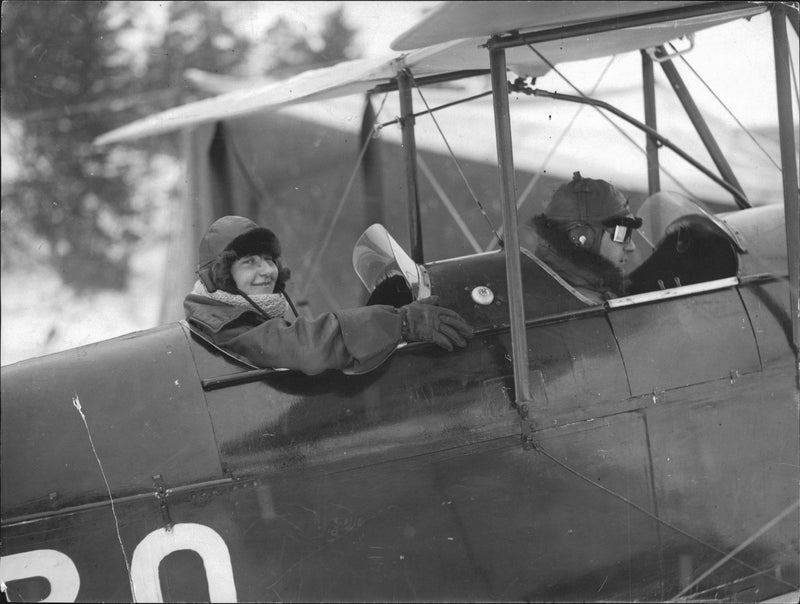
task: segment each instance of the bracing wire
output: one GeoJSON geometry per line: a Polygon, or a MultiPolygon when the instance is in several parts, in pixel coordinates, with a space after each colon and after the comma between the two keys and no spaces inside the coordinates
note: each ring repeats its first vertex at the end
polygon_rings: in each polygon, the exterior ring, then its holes
{"type": "MultiPolygon", "coordinates": [[[[769,153],[759,142],[755,137],[716,93],[692,66],[683,55],[679,55],[682,61],[720,104],[729,115],[771,162],[779,172],[782,172],[781,168],[772,157],[769,153]]],[[[669,46],[677,53],[675,46],[670,41],[669,46]]]]}
{"type": "MultiPolygon", "coordinates": [[[[315,275],[318,269],[323,255],[329,243],[338,221],[345,203],[349,197],[350,192],[358,172],[359,167],[370,143],[378,131],[374,123],[371,136],[366,137],[358,155],[352,171],[341,197],[333,217],[330,221],[328,228],[321,245],[310,267],[308,276],[305,281],[305,284],[300,296],[302,299],[306,296],[315,275]]],[[[385,94],[376,115],[376,123],[386,101],[388,94],[385,94]]]]}
{"type": "Polygon", "coordinates": [[[701,582],[707,577],[730,560],[737,554],[771,529],[787,516],[796,510],[800,505],[800,499],[791,504],[749,537],[733,550],[680,591],[671,601],[675,601],[701,582]]]}
{"type": "Polygon", "coordinates": [[[494,235],[502,247],[502,240],[484,208],[471,186],[454,153],[435,116],[432,112],[420,88],[416,83],[410,70],[407,71],[412,82],[431,117],[450,154],[459,173],[473,199],[494,235]]]}
{"type": "Polygon", "coordinates": [[[421,154],[417,153],[417,158],[420,169],[427,178],[437,194],[442,203],[451,215],[451,216],[466,238],[475,253],[479,253],[483,251],[466,224],[463,220],[452,202],[447,195],[444,189],[438,181],[424,160],[421,154]]]}
{"type": "MultiPolygon", "coordinates": [[[[579,89],[544,56],[530,44],[526,45],[574,90],[582,97],[587,98],[585,94],[579,89]]],[[[647,155],[646,150],[604,113],[599,108],[595,107],[595,110],[625,138],[644,155],[647,155]]],[[[691,191],[685,186],[673,175],[665,168],[661,165],[660,169],[675,182],[677,186],[681,188],[687,196],[692,197],[691,191]]]]}
{"type": "MultiPolygon", "coordinates": [[[[484,97],[492,94],[494,92],[491,90],[480,93],[461,99],[435,107],[428,111],[414,113],[409,117],[416,118],[451,107],[484,97]]],[[[404,118],[397,117],[389,121],[379,124],[376,128],[381,129],[387,127],[387,126],[399,123],[404,118]]]]}
{"type": "Polygon", "coordinates": [[[795,70],[795,61],[789,61],[790,69],[791,74],[793,83],[794,84],[793,88],[798,106],[798,113],[800,116],[800,86],[798,83],[797,74],[795,70]]]}
{"type": "MultiPolygon", "coordinates": [[[[533,190],[543,174],[550,161],[557,151],[559,147],[570,130],[585,107],[584,105],[580,105],[575,112],[567,125],[552,146],[536,173],[528,183],[517,201],[517,209],[518,211],[527,200],[528,196],[533,190]]],[[[616,58],[616,55],[613,55],[602,71],[592,88],[590,94],[594,93],[616,58]]],[[[489,251],[494,248],[495,241],[493,240],[487,244],[485,251],[489,251]]],[[[498,230],[502,234],[502,224],[498,230]]]]}
{"type": "MultiPolygon", "coordinates": [[[[763,571],[735,557],[736,554],[790,513],[799,504],[795,503],[788,508],[784,510],[776,517],[732,552],[726,552],[708,543],[660,517],[622,495],[592,479],[566,464],[537,444],[534,449],[573,475],[625,503],[659,523],[706,547],[723,556],[722,560],[709,572],[703,578],[724,563],[733,560],[749,569],[758,573],[763,573],[763,571]]],[[[795,586],[776,577],[775,580],[795,589],[795,586]]],[[[682,593],[686,592],[686,587],[682,593]]]]}
{"type": "MultiPolygon", "coordinates": [[[[274,203],[274,198],[269,192],[267,187],[262,178],[256,174],[253,174],[251,169],[244,160],[241,152],[237,145],[234,137],[227,138],[225,143],[230,145],[232,155],[238,167],[252,189],[257,192],[260,198],[269,200],[276,213],[281,214],[283,210],[279,204],[274,203]]],[[[318,282],[317,285],[330,308],[339,306],[336,298],[332,292],[325,286],[324,282],[318,282]]],[[[287,220],[282,223],[282,228],[289,232],[289,235],[292,240],[299,240],[298,236],[290,220],[287,220]]],[[[308,268],[307,256],[303,258],[303,268],[308,268]]]]}
{"type": "MultiPolygon", "coordinates": [[[[523,191],[517,203],[518,210],[522,206],[540,178],[544,170],[547,166],[563,140],[569,132],[585,106],[581,105],[577,109],[575,113],[568,124],[560,135],[543,161],[537,173],[523,191]]],[[[615,60],[617,55],[613,55],[603,69],[595,83],[592,87],[590,94],[594,94],[597,88],[604,78],[607,72],[615,60]]]]}

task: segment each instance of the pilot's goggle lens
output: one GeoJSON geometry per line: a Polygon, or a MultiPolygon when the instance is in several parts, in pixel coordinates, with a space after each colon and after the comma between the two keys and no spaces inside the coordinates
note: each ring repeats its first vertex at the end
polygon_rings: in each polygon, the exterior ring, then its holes
{"type": "Polygon", "coordinates": [[[630,240],[633,232],[633,228],[621,225],[615,225],[612,238],[614,242],[623,244],[627,244],[630,240]]]}

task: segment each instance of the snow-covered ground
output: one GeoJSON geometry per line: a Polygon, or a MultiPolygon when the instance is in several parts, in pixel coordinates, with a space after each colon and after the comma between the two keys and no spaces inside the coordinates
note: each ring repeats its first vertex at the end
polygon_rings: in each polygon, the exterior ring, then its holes
{"type": "Polygon", "coordinates": [[[0,352],[0,364],[5,365],[29,358],[56,352],[152,327],[158,325],[165,262],[166,242],[142,241],[133,256],[131,278],[127,289],[119,292],[108,291],[79,295],[64,286],[60,278],[52,268],[41,266],[32,269],[17,269],[3,272],[1,293],[0,352]]]}
{"type": "MultiPolygon", "coordinates": [[[[111,338],[158,325],[160,320],[168,247],[183,198],[180,188],[183,171],[180,160],[161,154],[150,156],[140,154],[136,189],[133,194],[132,204],[138,211],[136,230],[141,238],[131,251],[130,276],[127,288],[120,291],[104,290],[82,293],[65,286],[57,272],[48,263],[45,256],[32,257],[21,250],[12,250],[13,258],[5,259],[0,277],[0,364],[5,365],[111,338]]],[[[3,187],[7,186],[14,177],[13,162],[13,145],[3,145],[3,187]]],[[[10,229],[20,228],[15,219],[3,209],[3,238],[10,229]]],[[[10,124],[4,120],[4,129],[10,124]]]]}

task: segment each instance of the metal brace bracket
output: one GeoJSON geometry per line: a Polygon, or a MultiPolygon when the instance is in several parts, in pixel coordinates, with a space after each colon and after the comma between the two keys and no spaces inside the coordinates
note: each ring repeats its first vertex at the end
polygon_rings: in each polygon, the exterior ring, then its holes
{"type": "Polygon", "coordinates": [[[169,493],[161,474],[153,475],[152,479],[155,487],[154,496],[158,499],[165,530],[168,532],[172,532],[173,522],[170,515],[167,498],[169,493]]]}
{"type": "Polygon", "coordinates": [[[665,389],[657,386],[653,388],[652,395],[652,404],[655,405],[659,403],[659,399],[663,397],[666,391],[665,389]]]}
{"type": "Polygon", "coordinates": [[[518,409],[521,420],[522,437],[521,435],[523,449],[527,451],[538,448],[534,435],[536,428],[535,422],[529,419],[529,409],[528,404],[522,404],[518,409]]]}
{"type": "Polygon", "coordinates": [[[649,56],[654,62],[659,63],[665,62],[689,53],[694,49],[695,39],[694,34],[690,33],[685,36],[688,42],[688,47],[683,49],[677,50],[670,54],[662,55],[658,53],[656,47],[647,48],[646,51],[649,56]]]}

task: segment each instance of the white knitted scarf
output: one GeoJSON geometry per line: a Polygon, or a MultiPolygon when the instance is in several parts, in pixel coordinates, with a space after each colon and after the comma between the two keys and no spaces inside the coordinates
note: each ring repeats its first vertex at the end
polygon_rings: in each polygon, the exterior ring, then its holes
{"type": "MultiPolygon", "coordinates": [[[[288,309],[288,303],[285,297],[281,294],[254,294],[247,296],[262,310],[271,318],[276,318],[283,317],[288,309]]],[[[194,286],[192,293],[210,298],[217,301],[234,306],[253,308],[243,296],[229,293],[222,290],[217,290],[211,294],[201,281],[197,280],[194,286]]]]}

